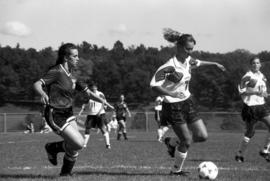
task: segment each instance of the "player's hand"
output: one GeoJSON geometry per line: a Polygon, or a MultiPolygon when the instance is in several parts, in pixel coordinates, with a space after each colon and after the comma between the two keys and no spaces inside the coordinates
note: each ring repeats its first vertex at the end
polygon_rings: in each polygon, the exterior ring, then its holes
{"type": "Polygon", "coordinates": [[[266,92],[263,92],[262,91],[261,96],[266,98],[270,95],[266,92]]]}
{"type": "Polygon", "coordinates": [[[222,65],[218,63],[217,62],[216,66],[223,71],[226,71],[226,68],[222,65]]]}
{"type": "Polygon", "coordinates": [[[47,94],[45,93],[41,95],[41,102],[46,105],[50,104],[49,103],[49,98],[47,94]]]}
{"type": "Polygon", "coordinates": [[[169,95],[172,97],[178,98],[182,99],[186,97],[182,92],[173,92],[169,95]]]}

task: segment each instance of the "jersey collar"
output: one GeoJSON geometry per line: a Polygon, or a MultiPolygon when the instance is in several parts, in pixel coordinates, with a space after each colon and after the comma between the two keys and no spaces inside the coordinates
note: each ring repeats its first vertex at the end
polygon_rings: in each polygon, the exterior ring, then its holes
{"type": "Polygon", "coordinates": [[[69,78],[71,74],[72,73],[68,73],[64,67],[63,67],[61,63],[60,66],[69,78]]]}
{"type": "Polygon", "coordinates": [[[184,68],[182,67],[186,68],[187,67],[187,63],[190,58],[190,56],[189,56],[186,58],[184,63],[182,63],[179,61],[178,60],[175,55],[173,58],[173,62],[175,66],[175,67],[179,67],[184,68]]]}

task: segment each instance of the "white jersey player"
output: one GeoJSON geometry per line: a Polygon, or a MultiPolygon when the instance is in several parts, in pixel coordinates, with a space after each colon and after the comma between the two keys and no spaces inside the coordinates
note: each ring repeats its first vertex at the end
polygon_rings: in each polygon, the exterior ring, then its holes
{"type": "MultiPolygon", "coordinates": [[[[103,104],[98,102],[91,99],[89,99],[88,102],[88,104],[83,104],[82,107],[81,112],[80,110],[79,115],[80,117],[81,113],[87,109],[87,117],[85,123],[85,140],[84,147],[86,147],[90,137],[90,129],[93,128],[99,128],[103,135],[105,140],[106,148],[109,149],[111,148],[110,143],[109,133],[108,133],[106,125],[107,125],[107,121],[103,104]]],[[[90,85],[90,88],[96,96],[103,98],[105,100],[106,100],[104,94],[101,92],[97,90],[97,86],[95,84],[91,84],[93,85],[90,85]]],[[[113,109],[113,107],[112,106],[108,104],[109,107],[113,109]]]]}
{"type": "Polygon", "coordinates": [[[238,85],[240,95],[241,95],[243,102],[242,114],[242,118],[246,125],[246,131],[240,145],[235,157],[235,160],[239,162],[244,162],[244,155],[248,144],[250,140],[255,134],[255,126],[258,121],[261,121],[265,123],[269,131],[268,135],[265,142],[264,148],[260,151],[260,155],[270,162],[270,112],[268,108],[265,103],[265,98],[268,97],[266,82],[267,81],[264,75],[260,71],[261,63],[259,58],[255,57],[250,60],[251,70],[246,73],[243,77],[239,86],[238,85]]]}

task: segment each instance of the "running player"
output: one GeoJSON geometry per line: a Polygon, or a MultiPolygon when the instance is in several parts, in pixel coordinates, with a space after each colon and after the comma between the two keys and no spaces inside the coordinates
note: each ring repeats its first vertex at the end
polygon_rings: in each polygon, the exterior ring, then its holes
{"type": "Polygon", "coordinates": [[[162,139],[165,134],[169,129],[167,122],[164,119],[161,123],[162,107],[162,103],[164,98],[160,96],[159,95],[156,99],[155,104],[156,102],[155,109],[155,119],[158,125],[157,134],[158,132],[158,141],[161,142],[162,142],[162,139]]]}
{"type": "Polygon", "coordinates": [[[126,112],[130,118],[131,116],[131,114],[129,110],[125,101],[125,98],[123,94],[121,94],[120,97],[120,102],[116,103],[114,107],[115,107],[116,117],[118,123],[117,140],[120,140],[121,136],[122,133],[123,135],[125,140],[128,140],[127,136],[126,123],[126,112]]]}
{"type": "MultiPolygon", "coordinates": [[[[84,148],[88,147],[87,146],[87,144],[90,138],[90,129],[92,128],[96,128],[100,129],[100,130],[103,135],[105,140],[105,144],[107,149],[111,149],[110,142],[109,133],[108,133],[106,125],[107,123],[105,112],[105,110],[102,104],[102,103],[89,99],[88,101],[88,105],[89,109],[88,110],[88,114],[85,123],[85,136],[84,148]]],[[[89,86],[91,91],[97,96],[102,98],[106,101],[104,94],[102,92],[98,91],[97,85],[94,83],[93,83],[89,86]]],[[[82,113],[86,108],[87,104],[83,104],[82,107],[82,108],[78,115],[80,116],[82,113]]],[[[109,104],[108,104],[111,109],[115,109],[109,104]]]]}
{"type": "Polygon", "coordinates": [[[260,58],[255,57],[250,60],[251,70],[244,75],[238,88],[243,101],[242,118],[246,125],[246,131],[236,154],[235,159],[238,162],[244,162],[244,155],[251,138],[255,135],[255,126],[257,121],[261,121],[265,123],[269,131],[266,138],[265,144],[263,148],[259,153],[263,157],[268,161],[270,161],[270,113],[269,109],[265,104],[265,98],[268,97],[267,91],[266,80],[265,76],[260,72],[261,65],[260,58]]]}
{"type": "Polygon", "coordinates": [[[170,174],[183,175],[187,175],[187,172],[182,171],[182,168],[187,155],[188,150],[192,141],[197,142],[205,142],[208,136],[206,128],[203,121],[198,117],[196,109],[189,90],[189,84],[191,77],[191,70],[200,66],[209,65],[214,65],[222,70],[226,70],[223,66],[215,62],[202,61],[189,56],[195,46],[196,42],[192,35],[188,34],[182,34],[170,29],[164,29],[164,38],[169,41],[176,44],[176,55],[170,59],[156,71],[150,83],[151,87],[159,94],[164,96],[164,100],[162,106],[162,120],[168,121],[171,125],[176,135],[179,140],[179,144],[171,145],[169,140],[168,144],[169,144],[168,148],[176,147],[174,155],[175,159],[174,165],[170,174]]]}
{"type": "Polygon", "coordinates": [[[57,142],[51,142],[46,144],[45,147],[50,163],[57,166],[57,154],[61,152],[65,153],[63,160],[63,164],[61,170],[60,176],[72,176],[72,169],[75,163],[78,156],[78,151],[82,149],[84,144],[84,139],[78,130],[76,122],[76,118],[73,114],[72,106],[73,100],[73,96],[74,90],[82,91],[86,93],[91,98],[104,104],[107,102],[101,98],[97,96],[92,92],[81,82],[76,79],[73,75],[74,70],[77,66],[79,59],[78,55],[78,51],[75,45],[70,43],[66,43],[61,46],[58,51],[58,58],[56,62],[55,66],[51,67],[49,70],[41,79],[34,83],[34,89],[41,97],[42,102],[47,105],[45,109],[45,114],[46,120],[48,124],[56,134],[60,135],[63,139],[63,141],[57,142]],[[47,86],[48,94],[43,90],[43,86],[47,86]]]}

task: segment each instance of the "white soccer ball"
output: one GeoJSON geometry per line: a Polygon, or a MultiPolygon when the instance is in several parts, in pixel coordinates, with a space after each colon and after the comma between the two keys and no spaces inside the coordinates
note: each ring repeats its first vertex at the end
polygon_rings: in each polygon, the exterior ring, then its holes
{"type": "Polygon", "coordinates": [[[213,180],[216,179],[216,178],[218,174],[218,169],[216,165],[212,162],[208,161],[204,162],[203,162],[199,165],[198,169],[199,175],[200,178],[205,179],[213,180]]]}

